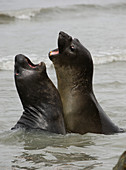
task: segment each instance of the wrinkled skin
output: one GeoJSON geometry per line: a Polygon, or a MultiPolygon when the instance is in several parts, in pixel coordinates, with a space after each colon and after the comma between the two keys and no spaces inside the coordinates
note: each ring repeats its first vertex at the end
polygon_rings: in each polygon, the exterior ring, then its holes
{"type": "Polygon", "coordinates": [[[15,77],[15,81],[17,90],[22,103],[23,107],[24,110],[22,115],[17,123],[12,129],[22,128],[29,129],[38,129],[55,133],[61,134],[65,134],[65,129],[63,117],[63,112],[62,103],[58,91],[53,84],[47,75],[46,71],[46,67],[44,63],[42,61],[39,65],[34,65],[27,57],[21,54],[20,54],[15,57],[15,72],[14,70],[15,77]]]}
{"type": "Polygon", "coordinates": [[[91,55],[89,51],[80,43],[78,39],[72,39],[72,37],[67,34],[63,32],[59,32],[58,44],[58,48],[54,50],[49,52],[49,56],[50,60],[52,60],[53,63],[55,68],[58,81],[58,89],[60,93],[63,105],[64,115],[65,122],[67,131],[77,133],[84,134],[88,132],[97,133],[107,134],[111,134],[121,132],[123,132],[123,130],[114,125],[110,119],[103,110],[97,101],[94,94],[92,85],[93,69],[93,63],[91,55]]]}

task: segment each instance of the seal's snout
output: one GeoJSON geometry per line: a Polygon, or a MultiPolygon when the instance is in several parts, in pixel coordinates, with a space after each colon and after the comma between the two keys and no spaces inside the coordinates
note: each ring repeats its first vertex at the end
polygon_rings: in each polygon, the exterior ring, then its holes
{"type": "Polygon", "coordinates": [[[65,49],[67,47],[71,44],[72,39],[73,38],[64,32],[62,31],[59,33],[58,42],[59,53],[62,53],[65,49]]]}
{"type": "Polygon", "coordinates": [[[21,54],[19,54],[15,56],[15,63],[22,63],[24,60],[25,56],[21,54]]]}
{"type": "Polygon", "coordinates": [[[66,39],[70,41],[72,40],[72,37],[70,36],[66,33],[62,31],[60,31],[59,34],[59,38],[61,38],[62,40],[62,38],[66,39]]]}
{"type": "Polygon", "coordinates": [[[69,35],[65,33],[66,32],[61,31],[58,33],[60,34],[58,35],[64,37],[69,35]]]}

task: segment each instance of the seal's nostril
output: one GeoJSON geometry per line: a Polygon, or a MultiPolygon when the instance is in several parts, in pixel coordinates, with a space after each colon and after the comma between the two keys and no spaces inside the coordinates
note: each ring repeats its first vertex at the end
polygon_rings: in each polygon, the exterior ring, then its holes
{"type": "Polygon", "coordinates": [[[66,40],[72,41],[72,37],[70,36],[66,33],[62,31],[59,32],[59,37],[61,38],[68,39],[66,40]]]}
{"type": "Polygon", "coordinates": [[[65,37],[64,38],[68,36],[67,34],[62,31],[60,31],[59,36],[65,37]]]}
{"type": "Polygon", "coordinates": [[[59,35],[64,35],[64,33],[65,32],[61,31],[60,30],[59,35]]]}

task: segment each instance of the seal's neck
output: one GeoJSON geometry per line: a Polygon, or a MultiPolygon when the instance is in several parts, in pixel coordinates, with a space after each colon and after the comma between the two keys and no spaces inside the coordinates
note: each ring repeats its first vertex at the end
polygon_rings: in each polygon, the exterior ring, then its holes
{"type": "Polygon", "coordinates": [[[80,68],[64,67],[59,67],[61,68],[56,68],[56,72],[58,81],[58,88],[61,93],[62,90],[63,94],[65,90],[66,92],[66,89],[70,89],[68,90],[70,93],[73,92],[79,91],[81,93],[87,93],[92,92],[92,81],[93,71],[93,67],[90,71],[85,68],[80,68]]]}
{"type": "Polygon", "coordinates": [[[28,106],[30,107],[25,107],[24,110],[23,114],[18,122],[18,123],[23,124],[25,123],[26,126],[33,128],[41,129],[45,129],[46,131],[47,125],[48,127],[45,117],[45,112],[43,108],[35,107],[34,107],[28,106]]]}

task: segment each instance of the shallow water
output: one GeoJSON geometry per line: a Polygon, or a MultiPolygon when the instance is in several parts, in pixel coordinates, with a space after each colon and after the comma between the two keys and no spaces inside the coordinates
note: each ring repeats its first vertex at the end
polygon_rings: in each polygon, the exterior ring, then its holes
{"type": "MultiPolygon", "coordinates": [[[[10,128],[16,123],[22,112],[22,107],[19,100],[14,84],[13,77],[13,72],[1,71],[0,76],[2,80],[0,83],[1,90],[0,92],[2,97],[0,100],[1,105],[0,110],[0,125],[1,129],[0,136],[0,148],[1,152],[0,157],[0,167],[3,169],[22,169],[20,168],[29,169],[84,169],[106,169],[111,169],[115,165],[120,154],[125,150],[126,146],[125,142],[126,134],[105,135],[93,134],[89,133],[84,135],[74,134],[61,135],[47,134],[41,134],[36,132],[32,132],[26,133],[22,131],[9,131],[10,128]]],[[[118,62],[108,64],[95,66],[94,87],[95,92],[98,99],[104,110],[108,113],[111,118],[118,126],[126,128],[126,121],[125,117],[126,109],[125,105],[126,97],[126,80],[123,72],[125,71],[126,63],[118,62]],[[120,70],[114,69],[118,67],[120,70]]],[[[54,74],[50,74],[51,79],[55,79],[54,74]]],[[[48,71],[51,72],[52,68],[48,71]]]]}
{"type": "Polygon", "coordinates": [[[26,55],[35,63],[42,61],[46,62],[48,74],[56,86],[55,71],[48,57],[48,52],[52,49],[56,48],[58,32],[62,30],[79,39],[85,47],[89,49],[93,57],[94,63],[94,89],[96,97],[103,108],[115,124],[126,129],[126,75],[126,36],[125,32],[126,28],[126,4],[124,0],[107,0],[83,1],[84,0],[75,1],[71,0],[67,1],[59,0],[54,2],[41,0],[32,0],[27,2],[19,0],[18,3],[14,0],[10,1],[6,0],[1,0],[0,5],[0,36],[1,40],[0,47],[0,127],[0,169],[5,170],[12,169],[16,170],[21,169],[85,169],[108,170],[114,167],[119,157],[126,148],[125,140],[126,138],[126,134],[105,135],[93,134],[89,133],[84,135],[74,134],[68,134],[64,136],[60,135],[39,133],[38,132],[10,131],[11,127],[13,127],[18,120],[22,113],[22,106],[15,87],[13,75],[14,57],[17,54],[22,53],[26,55]]]}

